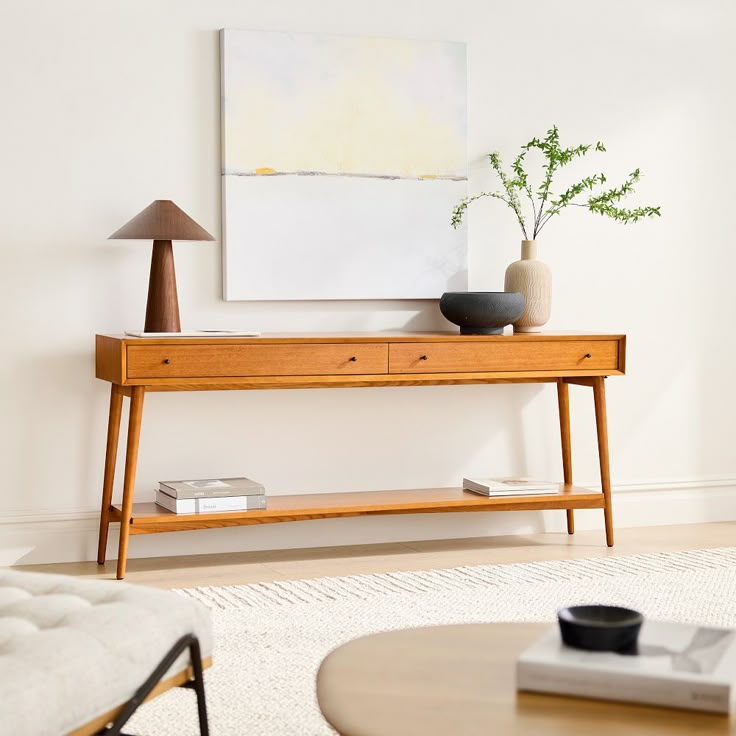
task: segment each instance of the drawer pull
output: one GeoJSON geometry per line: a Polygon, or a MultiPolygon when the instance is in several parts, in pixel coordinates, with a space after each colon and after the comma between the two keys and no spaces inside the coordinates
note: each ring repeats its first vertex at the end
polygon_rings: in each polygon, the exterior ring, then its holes
{"type": "Polygon", "coordinates": [[[352,356],[349,360],[352,362],[357,362],[357,358],[356,356],[352,356]]]}
{"type": "Polygon", "coordinates": [[[171,361],[169,358],[167,358],[163,360],[163,363],[168,365],[169,363],[170,365],[171,361]]]}
{"type": "Polygon", "coordinates": [[[420,356],[420,360],[425,361],[429,358],[428,357],[426,354],[420,356]]]}
{"type": "Polygon", "coordinates": [[[584,358],[589,359],[593,358],[591,353],[586,353],[584,357],[584,358]]]}

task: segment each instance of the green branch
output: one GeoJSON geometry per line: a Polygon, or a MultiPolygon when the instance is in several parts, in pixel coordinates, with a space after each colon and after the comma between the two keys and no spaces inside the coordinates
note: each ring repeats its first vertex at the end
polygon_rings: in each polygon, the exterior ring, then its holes
{"type": "Polygon", "coordinates": [[[453,228],[457,229],[460,225],[467,207],[473,202],[482,198],[489,197],[501,200],[508,205],[511,206],[507,199],[497,192],[483,192],[476,195],[464,198],[453,210],[451,223],[453,228]]]}
{"type": "Polygon", "coordinates": [[[495,152],[488,155],[492,167],[500,179],[507,196],[507,203],[514,211],[522,230],[525,239],[527,239],[527,234],[523,212],[517,191],[523,188],[524,184],[518,177],[515,179],[509,179],[503,169],[499,152],[495,152]]]}
{"type": "Polygon", "coordinates": [[[536,207],[531,186],[528,181],[528,177],[523,167],[524,160],[529,149],[522,150],[513,162],[511,166],[516,178],[515,180],[518,184],[519,188],[523,188],[531,204],[533,212],[533,220],[536,227],[537,217],[536,207]]]}
{"type": "Polygon", "coordinates": [[[585,177],[556,196],[552,190],[555,174],[574,160],[586,156],[590,151],[605,152],[606,148],[600,141],[595,144],[583,144],[567,148],[561,147],[558,127],[553,125],[542,140],[536,137],[523,146],[511,165],[513,178],[504,171],[499,152],[488,154],[491,167],[500,179],[504,192],[486,192],[463,199],[454,209],[452,215],[452,226],[456,228],[460,225],[469,204],[483,197],[491,197],[501,200],[514,211],[525,239],[528,238],[524,213],[518,193],[523,191],[530,203],[534,222],[532,238],[536,238],[546,224],[568,206],[583,206],[590,211],[626,224],[645,218],[661,216],[660,206],[644,206],[631,209],[616,206],[620,200],[634,192],[634,185],[640,178],[639,168],[632,172],[620,187],[616,187],[594,194],[593,189],[607,182],[603,173],[585,177]],[[542,180],[535,193],[530,185],[528,175],[524,167],[526,156],[533,149],[540,151],[544,158],[542,180]],[[584,203],[575,200],[586,192],[591,193],[584,203]]]}
{"type": "Polygon", "coordinates": [[[577,203],[573,200],[583,192],[587,190],[591,190],[597,185],[606,183],[606,176],[602,173],[586,177],[579,182],[572,185],[559,196],[551,200],[549,208],[535,230],[535,237],[552,217],[559,214],[563,209],[577,203]]]}

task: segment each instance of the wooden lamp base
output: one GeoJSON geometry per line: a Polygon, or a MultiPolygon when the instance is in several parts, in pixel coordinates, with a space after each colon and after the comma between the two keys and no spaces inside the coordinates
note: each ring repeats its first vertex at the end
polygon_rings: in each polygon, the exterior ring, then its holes
{"type": "Polygon", "coordinates": [[[154,240],[151,263],[145,323],[145,332],[164,332],[177,333],[181,331],[175,271],[172,240],[154,240]]]}

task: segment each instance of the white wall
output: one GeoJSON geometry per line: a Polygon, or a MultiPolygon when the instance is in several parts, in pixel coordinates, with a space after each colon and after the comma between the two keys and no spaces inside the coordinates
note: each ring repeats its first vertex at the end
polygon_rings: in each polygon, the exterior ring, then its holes
{"type": "MultiPolygon", "coordinates": [[[[218,28],[235,27],[467,41],[469,68],[469,150],[473,191],[491,184],[482,156],[494,147],[508,154],[555,121],[569,143],[603,139],[610,153],[578,169],[582,173],[604,169],[614,178],[642,167],[641,202],[662,204],[662,220],[625,228],[577,210],[548,226],[539,245],[556,278],[551,327],[622,331],[629,335],[628,377],[608,381],[611,445],[618,525],[735,517],[736,464],[731,431],[736,400],[729,378],[734,364],[732,219],[735,116],[732,45],[736,8],[730,1],[535,2],[392,0],[207,0],[85,0],[10,2],[0,1],[0,151],[2,367],[0,562],[92,558],[101,477],[109,386],[94,378],[93,335],[142,326],[150,246],[105,238],[153,199],[170,197],[216,236],[220,231],[218,28]]],[[[146,401],[138,486],[143,499],[161,477],[244,474],[262,479],[274,493],[455,485],[464,472],[560,476],[555,394],[552,387],[440,387],[150,395],[146,401]]],[[[182,320],[185,327],[253,327],[263,331],[417,329],[444,327],[435,302],[226,303],[221,300],[220,244],[176,245],[182,320]]],[[[335,520],[133,538],[131,555],[329,544],[561,528],[563,513],[550,514],[476,514],[335,520]]],[[[504,267],[518,256],[519,236],[510,213],[490,204],[473,211],[469,224],[471,289],[501,289],[504,267]]],[[[591,396],[573,388],[573,426],[576,478],[597,480],[591,396]]],[[[598,512],[580,516],[584,525],[601,525],[598,512]]]]}

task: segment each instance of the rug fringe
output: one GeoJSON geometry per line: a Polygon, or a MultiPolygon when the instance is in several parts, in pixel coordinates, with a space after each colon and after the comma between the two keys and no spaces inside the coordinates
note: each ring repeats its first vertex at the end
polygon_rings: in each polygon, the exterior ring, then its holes
{"type": "Polygon", "coordinates": [[[633,556],[594,558],[494,565],[463,566],[456,568],[369,574],[228,586],[207,586],[175,590],[180,594],[194,599],[212,609],[255,608],[260,609],[294,605],[353,600],[369,600],[376,597],[409,593],[419,594],[493,587],[548,584],[564,581],[582,581],[600,578],[652,575],[668,572],[688,572],[719,569],[736,565],[736,548],[726,547],[716,549],[642,554],[633,556]]]}

